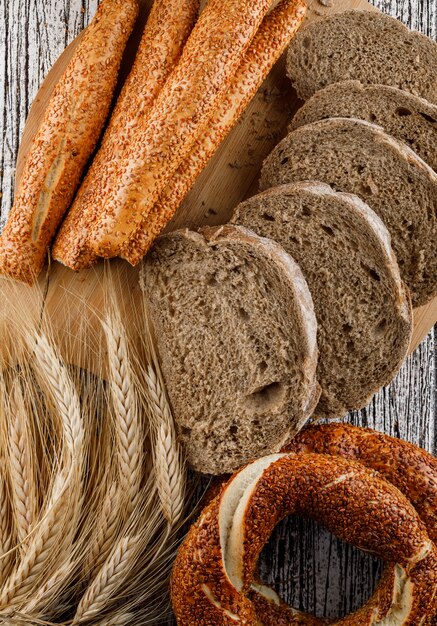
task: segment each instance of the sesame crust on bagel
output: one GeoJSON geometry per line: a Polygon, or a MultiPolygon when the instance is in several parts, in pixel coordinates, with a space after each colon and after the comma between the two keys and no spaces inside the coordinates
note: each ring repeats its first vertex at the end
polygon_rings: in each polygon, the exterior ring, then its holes
{"type": "Polygon", "coordinates": [[[369,468],[377,471],[387,480],[398,488],[412,503],[427,528],[428,533],[433,542],[437,544],[437,459],[426,451],[413,444],[367,428],[363,428],[343,423],[330,423],[330,424],[309,426],[299,433],[283,450],[293,452],[310,452],[338,456],[357,461],[369,468]]]}
{"type": "Polygon", "coordinates": [[[310,453],[284,453],[258,459],[235,474],[206,508],[188,534],[177,555],[172,575],[172,603],[179,626],[234,625],[239,623],[248,626],[293,624],[326,625],[326,621],[295,612],[280,601],[274,592],[256,581],[256,567],[259,555],[277,523],[287,515],[298,514],[315,519],[340,538],[376,555],[390,564],[371,599],[357,611],[334,623],[343,626],[402,626],[415,626],[427,624],[436,611],[437,551],[415,509],[401,492],[377,473],[354,461],[332,456],[310,453]]]}

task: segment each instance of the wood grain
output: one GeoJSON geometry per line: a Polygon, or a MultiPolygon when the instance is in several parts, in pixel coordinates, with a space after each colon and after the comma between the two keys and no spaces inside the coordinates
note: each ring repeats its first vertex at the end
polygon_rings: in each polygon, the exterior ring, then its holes
{"type": "MultiPolygon", "coordinates": [[[[0,0],[0,161],[2,204],[1,221],[5,220],[13,199],[15,164],[26,115],[42,80],[65,47],[77,36],[93,15],[97,5],[97,0],[0,0]]],[[[379,565],[367,556],[337,541],[324,531],[305,521],[292,519],[284,521],[277,529],[261,560],[261,570],[265,580],[274,584],[287,600],[296,607],[331,617],[336,617],[360,605],[371,593],[379,574],[379,565]]],[[[281,136],[284,116],[290,115],[290,90],[279,64],[247,112],[244,120],[224,144],[200,178],[171,227],[183,223],[196,224],[200,220],[213,224],[222,221],[243,194],[249,193],[253,188],[259,163],[281,136]],[[224,190],[219,176],[211,178],[217,168],[225,172],[228,183],[224,190]],[[252,131],[249,138],[243,129],[245,124],[250,124],[252,131]],[[260,108],[266,113],[260,116],[260,108]]],[[[409,358],[394,382],[375,397],[368,408],[348,417],[354,423],[373,427],[416,443],[435,453],[437,440],[435,423],[436,355],[435,334],[433,330],[409,358]]],[[[437,8],[435,0],[381,0],[377,7],[403,20],[408,25],[436,38],[437,34],[437,8]]],[[[64,312],[58,293],[73,290],[81,303],[92,296],[97,301],[101,298],[85,275],[74,275],[57,265],[51,272],[48,302],[56,319],[63,320],[64,312]]],[[[136,283],[136,273],[123,264],[119,279],[133,288],[136,283]]],[[[38,298],[28,290],[29,310],[38,306],[38,298]]],[[[314,0],[313,8],[322,13],[329,10],[314,0]]],[[[96,284],[100,281],[102,268],[91,271],[96,273],[96,284]]],[[[342,0],[333,0],[335,9],[340,8],[342,0]]],[[[78,306],[78,320],[84,309],[78,306]]]]}

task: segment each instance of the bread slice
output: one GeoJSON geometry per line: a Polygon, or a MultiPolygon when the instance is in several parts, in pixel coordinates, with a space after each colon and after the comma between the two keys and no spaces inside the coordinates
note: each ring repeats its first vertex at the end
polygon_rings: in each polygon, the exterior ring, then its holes
{"type": "Polygon", "coordinates": [[[412,321],[409,297],[401,279],[396,259],[390,245],[390,235],[382,222],[374,212],[355,195],[335,192],[328,185],[317,182],[298,182],[269,189],[237,206],[232,222],[246,227],[250,226],[258,235],[274,239],[297,261],[306,279],[313,298],[318,326],[319,359],[316,376],[323,390],[316,411],[317,416],[328,418],[342,417],[350,410],[359,409],[366,405],[374,393],[393,379],[406,355],[411,337],[412,321]]]}
{"type": "Polygon", "coordinates": [[[437,174],[430,168],[407,146],[384,133],[380,127],[361,120],[340,118],[330,118],[298,128],[288,135],[272,152],[264,162],[261,179],[261,189],[301,180],[319,180],[328,184],[336,190],[357,194],[378,214],[389,230],[403,280],[411,290],[413,306],[427,303],[437,292],[437,174]]]}
{"type": "Polygon", "coordinates": [[[352,10],[331,15],[321,20],[310,23],[299,31],[290,45],[287,58],[287,72],[299,96],[305,100],[329,84],[348,79],[355,79],[367,84],[384,84],[404,89],[437,105],[437,44],[429,38],[415,31],[411,31],[398,20],[382,13],[362,10],[352,10]]]}
{"type": "Polygon", "coordinates": [[[362,119],[380,125],[387,133],[409,145],[432,169],[437,170],[437,106],[423,99],[397,88],[383,85],[364,85],[358,81],[344,81],[329,85],[325,88],[315,93],[296,114],[290,127],[291,130],[315,121],[331,117],[350,117],[362,119]]]}
{"type": "Polygon", "coordinates": [[[250,459],[277,451],[305,422],[314,409],[321,392],[316,380],[317,351],[316,340],[316,321],[311,297],[300,269],[279,245],[236,225],[201,229],[199,233],[184,230],[160,237],[147,258],[144,269],[144,288],[148,298],[165,380],[179,434],[191,465],[201,472],[219,474],[235,470],[250,459]]]}

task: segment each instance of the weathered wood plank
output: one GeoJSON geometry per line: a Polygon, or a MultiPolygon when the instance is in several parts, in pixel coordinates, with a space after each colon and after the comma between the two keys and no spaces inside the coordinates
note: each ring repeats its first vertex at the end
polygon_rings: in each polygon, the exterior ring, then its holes
{"type": "MultiPolygon", "coordinates": [[[[2,195],[0,224],[4,221],[12,202],[15,161],[27,111],[41,81],[63,49],[80,31],[94,13],[98,0],[0,0],[0,190],[2,195]]],[[[304,520],[287,520],[278,527],[260,562],[262,577],[273,584],[285,598],[296,607],[331,617],[343,614],[358,606],[367,599],[379,576],[380,566],[373,559],[333,539],[327,532],[304,520]]],[[[416,443],[435,453],[437,444],[435,395],[436,383],[436,341],[434,330],[405,364],[393,384],[378,394],[367,409],[348,416],[354,423],[375,428],[416,443]]],[[[383,10],[399,18],[408,25],[432,37],[437,38],[437,5],[435,0],[377,0],[376,5],[383,10]]]]}

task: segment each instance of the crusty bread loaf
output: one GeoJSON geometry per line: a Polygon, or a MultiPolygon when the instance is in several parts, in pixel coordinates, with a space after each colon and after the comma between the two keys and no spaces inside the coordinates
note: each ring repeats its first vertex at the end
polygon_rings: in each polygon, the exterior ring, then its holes
{"type": "Polygon", "coordinates": [[[328,185],[316,182],[298,182],[268,190],[240,204],[233,217],[233,223],[252,228],[258,235],[275,240],[297,261],[306,279],[313,298],[318,326],[319,361],[317,371],[317,378],[322,388],[321,398],[315,412],[317,416],[331,418],[343,416],[347,411],[363,407],[377,390],[391,380],[401,365],[409,346],[412,324],[409,298],[400,277],[397,263],[391,248],[389,233],[377,215],[355,195],[334,192],[328,185]]]}
{"type": "Polygon", "coordinates": [[[417,32],[411,31],[396,19],[378,12],[372,12],[365,10],[352,10],[331,15],[322,20],[312,22],[299,31],[290,46],[287,59],[287,72],[301,98],[306,100],[317,91],[329,84],[348,79],[355,79],[367,84],[385,84],[403,89],[437,104],[437,44],[429,38],[417,32]]]}
{"type": "Polygon", "coordinates": [[[180,438],[192,466],[202,472],[219,474],[233,470],[252,458],[279,450],[286,440],[302,426],[318,401],[319,391],[315,375],[317,362],[316,323],[312,301],[306,283],[298,266],[279,245],[236,225],[201,229],[199,233],[183,230],[159,238],[146,259],[144,270],[144,289],[148,300],[165,380],[180,438]]]}
{"type": "Polygon", "coordinates": [[[410,148],[388,135],[378,126],[357,119],[329,118],[297,129],[288,135],[272,152],[263,165],[261,183],[262,189],[300,180],[318,180],[330,184],[335,190],[356,193],[376,212],[386,225],[391,235],[393,248],[397,256],[402,278],[411,290],[413,305],[417,306],[426,303],[437,293],[437,174],[422,161],[410,148]]]}
{"type": "Polygon", "coordinates": [[[437,106],[425,100],[400,89],[384,85],[364,85],[358,81],[351,80],[332,84],[314,94],[296,114],[290,127],[291,130],[315,121],[331,117],[350,117],[362,119],[380,125],[387,133],[409,145],[430,167],[437,171],[437,106]]]}

